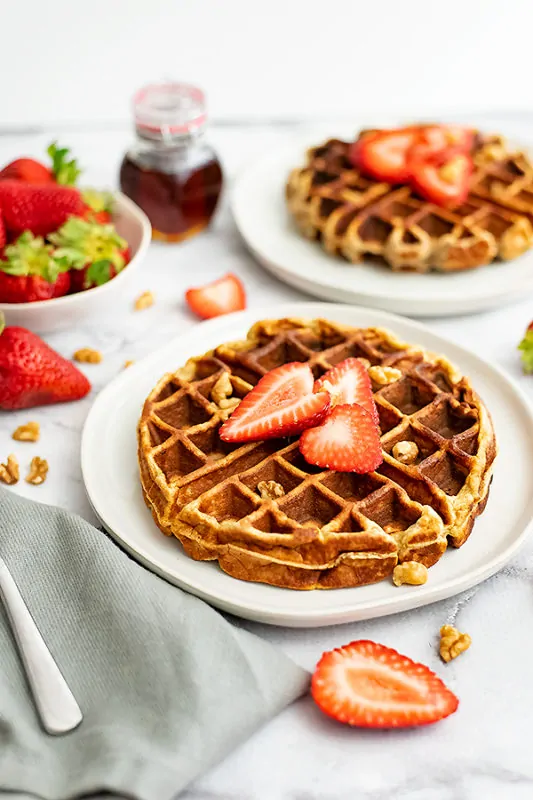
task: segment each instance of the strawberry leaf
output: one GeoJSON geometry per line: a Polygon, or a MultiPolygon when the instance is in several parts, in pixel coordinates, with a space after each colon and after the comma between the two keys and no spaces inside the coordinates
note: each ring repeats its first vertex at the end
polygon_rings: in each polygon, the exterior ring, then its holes
{"type": "Polygon", "coordinates": [[[68,158],[70,152],[68,148],[58,148],[55,141],[48,147],[47,152],[52,159],[52,169],[57,183],[63,185],[75,185],[78,177],[81,173],[76,160],[68,158]]]}
{"type": "Polygon", "coordinates": [[[533,373],[533,330],[528,330],[518,347],[521,352],[521,358],[524,372],[527,374],[533,373]]]}
{"type": "Polygon", "coordinates": [[[111,261],[107,260],[102,260],[94,262],[90,265],[87,271],[87,279],[90,284],[95,284],[96,286],[100,286],[108,282],[112,277],[112,271],[113,265],[111,261]]]}

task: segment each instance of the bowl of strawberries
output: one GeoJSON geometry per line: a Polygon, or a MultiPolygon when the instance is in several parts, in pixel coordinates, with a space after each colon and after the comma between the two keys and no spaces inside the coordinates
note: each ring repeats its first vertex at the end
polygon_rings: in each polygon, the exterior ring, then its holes
{"type": "Polygon", "coordinates": [[[48,149],[50,166],[30,158],[17,159],[0,170],[0,309],[9,325],[22,326],[41,333],[56,331],[94,316],[100,316],[119,302],[127,280],[141,263],[151,239],[151,225],[144,212],[123,194],[80,188],[76,184],[80,173],[76,161],[70,158],[69,151],[53,143],[48,149]]]}

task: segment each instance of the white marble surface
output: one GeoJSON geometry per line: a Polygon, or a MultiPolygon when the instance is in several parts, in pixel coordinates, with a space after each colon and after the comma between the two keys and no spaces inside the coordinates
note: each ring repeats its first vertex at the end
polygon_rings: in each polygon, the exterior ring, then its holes
{"type": "MultiPolygon", "coordinates": [[[[533,544],[530,540],[512,563],[496,576],[461,596],[426,608],[378,620],[315,630],[292,630],[247,623],[242,624],[286,650],[296,661],[311,669],[323,651],[358,638],[368,638],[388,644],[436,669],[462,701],[458,713],[436,726],[405,732],[374,732],[351,730],[326,719],[307,697],[291,707],[183,795],[185,800],[277,800],[363,800],[404,800],[529,800],[533,795],[533,761],[529,736],[533,691],[531,676],[533,615],[533,544]],[[445,666],[437,655],[438,628],[445,622],[454,622],[473,637],[471,651],[445,666]]],[[[13,490],[32,498],[66,507],[96,522],[85,495],[79,465],[80,431],[94,395],[120,372],[126,359],[139,359],[196,322],[183,303],[184,290],[192,283],[204,283],[230,269],[242,277],[248,292],[250,306],[304,297],[265,273],[246,252],[234,228],[226,202],[209,232],[181,246],[152,245],[145,265],[112,316],[98,327],[86,326],[48,337],[50,344],[69,358],[78,347],[95,347],[103,352],[103,364],[84,367],[93,384],[93,394],[79,403],[19,413],[0,413],[0,457],[15,451],[24,470],[35,453],[47,458],[51,467],[47,482],[40,489],[20,482],[13,490]],[[40,421],[43,435],[38,445],[13,442],[9,436],[16,426],[30,418],[40,421]],[[133,312],[133,299],[146,288],[156,293],[156,306],[143,312],[133,312]]],[[[471,317],[434,320],[428,323],[435,330],[467,346],[506,369],[533,399],[533,379],[521,375],[516,345],[533,314],[533,296],[512,307],[471,317]]],[[[43,147],[56,134],[72,146],[87,169],[86,183],[114,186],[119,159],[129,139],[128,131],[58,132],[0,137],[0,163],[23,152],[39,155],[43,147]]],[[[221,155],[229,178],[253,157],[312,130],[297,127],[219,127],[210,134],[221,155]]],[[[522,118],[490,121],[513,136],[533,140],[533,124],[522,118]]],[[[317,125],[317,135],[336,130],[317,125]]]]}

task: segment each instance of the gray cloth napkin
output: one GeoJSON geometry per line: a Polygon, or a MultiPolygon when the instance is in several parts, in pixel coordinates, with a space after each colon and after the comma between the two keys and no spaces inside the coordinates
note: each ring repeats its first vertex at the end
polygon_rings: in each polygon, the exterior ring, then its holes
{"type": "Polygon", "coordinates": [[[0,613],[0,789],[51,800],[63,800],[102,790],[145,800],[165,800],[178,794],[189,782],[212,766],[308,688],[308,674],[270,644],[234,626],[212,608],[145,570],[85,520],[61,510],[24,500],[0,488],[0,550],[42,634],[83,711],[84,720],[78,730],[57,739],[42,732],[3,609],[0,613]]]}

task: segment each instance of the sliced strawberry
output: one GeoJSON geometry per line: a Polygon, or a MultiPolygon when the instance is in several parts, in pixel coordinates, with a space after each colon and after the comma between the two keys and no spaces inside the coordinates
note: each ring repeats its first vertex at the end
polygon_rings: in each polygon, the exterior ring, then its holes
{"type": "Polygon", "coordinates": [[[378,429],[370,414],[360,405],[336,405],[322,424],[304,431],[299,442],[300,451],[308,463],[341,472],[355,472],[361,474],[373,471],[381,464],[383,459],[378,429]]]}
{"type": "Polygon", "coordinates": [[[332,406],[357,403],[363,407],[371,416],[375,423],[379,425],[379,417],[373,396],[370,378],[367,370],[359,359],[351,357],[341,362],[331,369],[314,383],[314,392],[326,390],[330,393],[332,406]]]}
{"type": "Polygon", "coordinates": [[[412,176],[411,180],[413,188],[425,199],[440,206],[449,207],[455,207],[465,202],[469,192],[470,180],[473,168],[473,162],[471,156],[462,153],[454,155],[449,161],[435,163],[428,161],[413,163],[412,176]]]}
{"type": "Polygon", "coordinates": [[[246,305],[246,297],[244,287],[240,279],[230,272],[221,278],[202,287],[189,289],[185,295],[186,301],[192,311],[200,317],[206,319],[244,309],[246,305]]]}
{"type": "Polygon", "coordinates": [[[418,139],[420,130],[417,126],[403,129],[376,131],[364,135],[352,145],[349,154],[349,160],[363,172],[378,180],[393,183],[404,183],[408,181],[410,174],[408,159],[408,154],[415,143],[418,139]]]}
{"type": "Polygon", "coordinates": [[[468,154],[472,151],[475,135],[473,130],[457,125],[429,125],[420,127],[420,136],[413,146],[408,156],[409,159],[415,162],[432,160],[436,158],[446,161],[459,153],[468,154]]]}
{"type": "Polygon", "coordinates": [[[233,413],[220,429],[220,438],[224,441],[234,442],[253,441],[294,435],[311,426],[318,424],[322,421],[330,407],[330,395],[326,392],[313,393],[313,376],[310,368],[306,363],[294,362],[280,366],[267,373],[239,404],[233,413]]]}
{"type": "Polygon", "coordinates": [[[400,728],[431,724],[457,711],[459,700],[428,667],[400,654],[395,650],[368,640],[359,640],[324,654],[318,664],[312,679],[311,693],[315,701],[323,712],[341,722],[354,726],[372,728],[400,728]]]}

